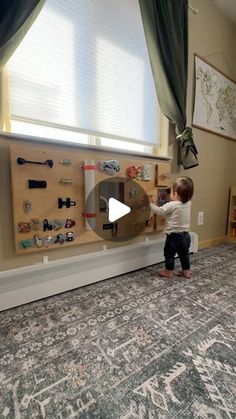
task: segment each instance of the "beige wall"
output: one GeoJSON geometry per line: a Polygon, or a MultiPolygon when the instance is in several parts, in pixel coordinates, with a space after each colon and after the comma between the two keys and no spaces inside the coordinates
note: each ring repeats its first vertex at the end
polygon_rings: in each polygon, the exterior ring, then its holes
{"type": "MultiPolygon", "coordinates": [[[[236,142],[207,132],[199,129],[193,128],[194,140],[199,152],[199,167],[184,171],[173,165],[172,176],[175,177],[180,174],[184,174],[190,176],[194,180],[195,186],[195,194],[193,200],[192,220],[191,229],[197,233],[200,241],[204,241],[224,236],[226,231],[229,190],[231,185],[236,185],[236,142]],[[201,226],[197,226],[197,211],[204,211],[204,224],[201,226]]],[[[215,6],[213,0],[191,0],[191,4],[200,11],[195,16],[189,11],[189,78],[187,104],[187,109],[188,125],[191,125],[192,118],[194,79],[193,80],[194,69],[194,53],[198,54],[232,79],[236,80],[236,28],[215,6]]],[[[173,141],[169,140],[171,144],[170,148],[172,153],[174,148],[173,141]]]]}
{"type": "MultiPolygon", "coordinates": [[[[191,230],[198,233],[200,241],[203,241],[224,236],[226,229],[229,189],[231,185],[236,185],[236,142],[193,128],[194,140],[199,151],[199,167],[186,171],[180,170],[176,165],[175,156],[172,165],[172,178],[182,174],[191,176],[195,184],[195,194],[193,201],[192,221],[191,230]],[[197,226],[197,211],[204,211],[205,218],[203,226],[197,226]]],[[[188,115],[188,124],[191,125],[193,87],[193,54],[197,53],[233,79],[236,79],[236,56],[235,52],[236,36],[236,27],[216,9],[212,0],[192,0],[191,4],[199,10],[198,15],[194,15],[190,12],[189,18],[190,34],[189,57],[188,115]]],[[[0,136],[0,169],[1,177],[0,212],[0,270],[41,262],[43,253],[17,256],[14,254],[13,240],[10,173],[9,158],[9,143],[17,142],[0,136]]],[[[51,260],[75,255],[101,248],[101,243],[64,249],[51,250],[49,256],[51,260]]],[[[169,152],[175,154],[175,144],[174,139],[170,138],[169,152]]]]}

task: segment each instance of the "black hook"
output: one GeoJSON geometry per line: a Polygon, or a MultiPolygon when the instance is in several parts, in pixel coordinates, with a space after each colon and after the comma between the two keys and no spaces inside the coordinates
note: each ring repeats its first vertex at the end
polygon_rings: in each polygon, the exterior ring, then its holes
{"type": "Polygon", "coordinates": [[[50,167],[51,168],[52,168],[54,163],[53,164],[53,160],[50,159],[45,161],[46,162],[30,161],[25,159],[21,157],[19,157],[17,158],[17,162],[19,165],[23,165],[28,163],[31,164],[46,165],[50,167]]]}

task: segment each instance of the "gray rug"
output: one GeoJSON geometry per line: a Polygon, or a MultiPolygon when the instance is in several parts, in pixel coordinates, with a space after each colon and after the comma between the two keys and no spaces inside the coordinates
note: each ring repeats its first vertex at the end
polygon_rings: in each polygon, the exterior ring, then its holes
{"type": "Polygon", "coordinates": [[[236,245],[224,245],[190,256],[194,275],[191,281],[176,277],[172,280],[159,279],[155,274],[163,264],[154,266],[0,313],[0,419],[23,419],[44,418],[57,419],[84,418],[117,419],[230,418],[236,418],[236,291],[236,245]]]}

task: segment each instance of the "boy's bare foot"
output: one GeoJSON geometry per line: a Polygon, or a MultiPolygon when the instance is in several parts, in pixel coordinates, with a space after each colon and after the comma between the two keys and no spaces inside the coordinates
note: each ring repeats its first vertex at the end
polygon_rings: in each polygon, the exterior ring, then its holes
{"type": "Polygon", "coordinates": [[[182,276],[187,279],[190,279],[192,276],[192,272],[189,268],[189,270],[185,270],[179,271],[178,275],[181,276],[182,276]]]}
{"type": "Polygon", "coordinates": [[[173,276],[173,272],[172,270],[162,269],[163,270],[159,270],[158,273],[159,276],[167,278],[172,278],[173,276]]]}

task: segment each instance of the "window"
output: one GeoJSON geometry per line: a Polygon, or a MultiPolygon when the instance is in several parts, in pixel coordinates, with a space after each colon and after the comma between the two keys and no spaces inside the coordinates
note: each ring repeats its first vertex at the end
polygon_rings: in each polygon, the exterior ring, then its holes
{"type": "Polygon", "coordinates": [[[160,112],[155,90],[145,39],[138,0],[47,0],[40,14],[16,51],[8,62],[9,86],[9,107],[11,123],[11,132],[20,134],[64,140],[73,142],[98,144],[102,146],[150,152],[152,148],[157,146],[160,136],[160,112]]]}

